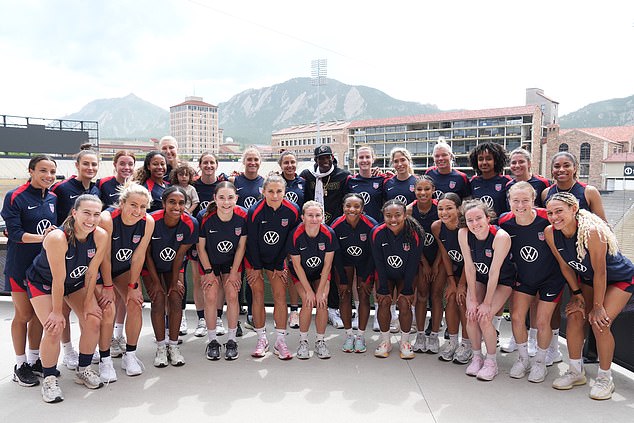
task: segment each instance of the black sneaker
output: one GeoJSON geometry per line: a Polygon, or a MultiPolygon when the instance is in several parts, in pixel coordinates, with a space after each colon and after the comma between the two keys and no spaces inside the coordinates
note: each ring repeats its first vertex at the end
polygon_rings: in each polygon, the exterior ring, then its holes
{"type": "Polygon", "coordinates": [[[42,364],[40,359],[36,359],[38,360],[33,364],[32,363],[31,368],[34,374],[39,377],[43,377],[43,369],[42,364]]]}
{"type": "Polygon", "coordinates": [[[243,335],[243,329],[242,329],[240,321],[237,322],[236,337],[242,337],[243,335]]]}
{"type": "Polygon", "coordinates": [[[239,315],[246,315],[247,313],[247,307],[245,307],[241,306],[239,309],[239,315]]]}
{"type": "Polygon", "coordinates": [[[225,359],[228,360],[234,360],[238,358],[239,356],[237,344],[234,340],[228,340],[226,344],[225,345],[225,359]]]}
{"type": "Polygon", "coordinates": [[[220,351],[221,347],[217,340],[213,340],[207,344],[206,351],[206,356],[208,360],[213,360],[211,361],[219,360],[220,358],[220,351]]]}
{"type": "Polygon", "coordinates": [[[33,372],[31,366],[27,363],[23,363],[18,370],[17,365],[14,365],[14,369],[13,380],[21,386],[28,387],[36,386],[40,383],[37,376],[33,372]]]}

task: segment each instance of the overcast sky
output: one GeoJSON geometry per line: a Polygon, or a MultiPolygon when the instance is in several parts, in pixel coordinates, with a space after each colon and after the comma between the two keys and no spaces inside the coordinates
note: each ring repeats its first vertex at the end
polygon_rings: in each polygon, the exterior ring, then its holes
{"type": "Polygon", "coordinates": [[[194,93],[215,105],[246,89],[267,87],[295,77],[310,76],[311,59],[324,58],[328,60],[328,77],[348,84],[375,87],[398,99],[435,104],[442,109],[463,108],[473,109],[523,105],[526,87],[541,87],[546,95],[560,102],[560,114],[571,112],[591,102],[634,95],[634,1],[619,0],[585,1],[392,1],[322,1],[109,0],[0,0],[0,114],[54,118],[75,112],[93,99],[121,97],[131,93],[166,109],[194,93]]]}

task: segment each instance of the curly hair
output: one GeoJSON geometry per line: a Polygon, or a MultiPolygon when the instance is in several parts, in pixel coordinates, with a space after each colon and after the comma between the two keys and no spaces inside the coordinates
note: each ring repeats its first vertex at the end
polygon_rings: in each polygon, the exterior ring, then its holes
{"type": "Polygon", "coordinates": [[[470,164],[474,171],[480,176],[482,172],[479,170],[478,163],[478,155],[488,152],[494,157],[494,171],[498,174],[502,174],[504,167],[508,166],[509,158],[506,151],[502,145],[490,142],[480,143],[469,152],[469,158],[470,164]]]}

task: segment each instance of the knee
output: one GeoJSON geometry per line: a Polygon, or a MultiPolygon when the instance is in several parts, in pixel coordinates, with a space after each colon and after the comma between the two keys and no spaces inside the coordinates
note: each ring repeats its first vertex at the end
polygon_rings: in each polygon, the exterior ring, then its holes
{"type": "Polygon", "coordinates": [[[347,285],[340,285],[339,289],[338,290],[340,298],[341,301],[345,300],[349,300],[349,299],[351,295],[351,291],[350,286],[346,284],[347,285]]]}
{"type": "Polygon", "coordinates": [[[87,333],[99,333],[101,323],[101,319],[91,314],[87,316],[84,322],[83,329],[84,330],[89,332],[87,333]]]}
{"type": "Polygon", "coordinates": [[[511,317],[512,323],[513,326],[517,327],[525,325],[525,315],[521,315],[520,313],[511,313],[511,317]]]}
{"type": "Polygon", "coordinates": [[[226,289],[225,292],[225,299],[227,303],[236,302],[238,301],[238,294],[236,290],[234,289],[226,289]]]}
{"type": "Polygon", "coordinates": [[[404,313],[406,314],[411,312],[412,299],[411,296],[400,294],[397,299],[397,306],[399,310],[399,314],[404,313]]]}
{"type": "Polygon", "coordinates": [[[570,314],[567,318],[567,326],[570,326],[582,328],[585,324],[585,320],[581,312],[577,312],[570,314]]]}
{"type": "Polygon", "coordinates": [[[116,309],[114,304],[112,303],[105,307],[102,311],[102,321],[105,323],[113,323],[115,318],[116,313],[116,309]]]}
{"type": "Polygon", "coordinates": [[[33,310],[32,309],[28,310],[20,310],[16,309],[15,312],[14,317],[14,321],[20,324],[24,324],[25,325],[33,319],[37,319],[33,310]]]}

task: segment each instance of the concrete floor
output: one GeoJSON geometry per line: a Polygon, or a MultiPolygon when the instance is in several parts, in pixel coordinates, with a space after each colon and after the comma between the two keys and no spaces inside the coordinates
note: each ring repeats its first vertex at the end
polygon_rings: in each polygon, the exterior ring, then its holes
{"type": "MultiPolygon", "coordinates": [[[[464,375],[465,366],[441,362],[436,355],[417,354],[415,359],[408,361],[399,359],[394,336],[395,348],[388,359],[376,359],[372,353],[378,337],[374,332],[368,332],[368,352],[364,354],[347,354],[340,351],[345,331],[328,327],[327,341],[333,356],[329,361],[317,359],[281,361],[271,353],[259,360],[249,356],[256,342],[255,332],[247,331],[239,342],[240,358],[233,362],[205,360],[204,353],[206,338],[195,338],[191,333],[185,337],[181,350],[187,361],[184,367],[153,368],[152,363],[155,349],[147,306],[138,354],[146,366],[145,374],[129,378],[120,370],[120,359],[114,359],[119,380],[93,392],[73,382],[72,372],[60,366],[62,373],[60,384],[66,400],[57,404],[46,404],[41,400],[40,387],[24,388],[11,381],[14,358],[10,337],[12,306],[7,296],[0,299],[0,333],[4,334],[0,350],[0,396],[3,400],[3,415],[7,422],[20,421],[28,422],[44,418],[52,422],[86,422],[132,421],[172,422],[186,418],[223,417],[240,421],[277,422],[281,419],[294,422],[335,421],[357,418],[369,421],[410,419],[417,422],[491,421],[520,422],[596,421],[631,422],[634,411],[634,374],[614,365],[616,392],[611,400],[599,402],[588,399],[589,384],[569,391],[557,391],[551,388],[552,380],[568,366],[563,363],[553,365],[544,384],[535,384],[510,378],[508,374],[517,354],[498,354],[500,373],[493,382],[482,382],[464,375]]],[[[299,341],[298,330],[289,330],[288,346],[294,353],[299,341]]],[[[502,322],[502,341],[510,336],[510,323],[502,322]]],[[[270,341],[274,339],[271,310],[267,314],[270,341]]],[[[597,364],[585,367],[590,381],[596,374],[597,364]]],[[[187,315],[193,332],[195,312],[188,308],[187,315]]],[[[72,327],[73,338],[76,346],[79,331],[75,320],[72,327]]],[[[565,356],[565,340],[561,338],[562,351],[565,356]]],[[[314,333],[311,329],[310,343],[313,348],[314,333]]]]}

